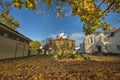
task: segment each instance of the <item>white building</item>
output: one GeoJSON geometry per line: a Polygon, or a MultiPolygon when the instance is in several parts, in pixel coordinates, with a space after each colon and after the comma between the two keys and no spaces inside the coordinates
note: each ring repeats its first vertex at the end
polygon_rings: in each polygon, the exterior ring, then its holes
{"type": "Polygon", "coordinates": [[[120,27],[116,32],[110,33],[112,34],[108,37],[109,41],[108,52],[115,53],[120,53],[120,27]]]}
{"type": "Polygon", "coordinates": [[[81,43],[80,46],[80,53],[85,53],[85,50],[84,43],[81,43]]]}
{"type": "Polygon", "coordinates": [[[32,40],[21,34],[16,31],[13,30],[7,26],[1,23],[0,24],[0,59],[12,58],[21,57],[29,56],[30,54],[29,55],[30,51],[29,48],[29,44],[32,40]]]}
{"type": "MultiPolygon", "coordinates": [[[[110,33],[111,34],[106,34],[99,32],[94,32],[93,34],[86,36],[83,42],[84,46],[84,53],[92,53],[101,52],[108,53],[106,52],[115,53],[120,53],[120,27],[118,30],[110,33]]],[[[82,46],[83,48],[83,45],[82,46]]]]}
{"type": "Polygon", "coordinates": [[[108,42],[106,34],[105,36],[104,33],[98,32],[99,31],[93,33],[93,34],[86,36],[83,43],[84,43],[84,52],[87,53],[92,53],[101,52],[105,52],[106,54],[107,50],[107,46],[108,42]]]}

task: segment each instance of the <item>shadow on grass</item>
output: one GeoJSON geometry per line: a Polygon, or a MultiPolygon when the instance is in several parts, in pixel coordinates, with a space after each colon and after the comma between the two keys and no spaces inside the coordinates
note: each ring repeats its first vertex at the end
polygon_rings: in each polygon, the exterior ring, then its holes
{"type": "Polygon", "coordinates": [[[113,56],[120,57],[120,53],[107,53],[103,54],[103,56],[113,56]]]}
{"type": "Polygon", "coordinates": [[[84,54],[78,53],[75,54],[82,56],[81,57],[85,60],[91,60],[89,56],[84,54]]]}

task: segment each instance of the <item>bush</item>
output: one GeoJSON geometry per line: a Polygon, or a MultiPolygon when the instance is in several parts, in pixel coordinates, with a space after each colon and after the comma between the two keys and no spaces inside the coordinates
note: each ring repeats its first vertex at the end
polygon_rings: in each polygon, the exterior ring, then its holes
{"type": "Polygon", "coordinates": [[[47,54],[42,54],[38,55],[41,57],[50,57],[54,55],[51,53],[47,54]]]}
{"type": "Polygon", "coordinates": [[[62,54],[58,54],[54,55],[55,58],[62,59],[79,59],[83,57],[79,54],[75,54],[67,53],[60,53],[62,54]]]}

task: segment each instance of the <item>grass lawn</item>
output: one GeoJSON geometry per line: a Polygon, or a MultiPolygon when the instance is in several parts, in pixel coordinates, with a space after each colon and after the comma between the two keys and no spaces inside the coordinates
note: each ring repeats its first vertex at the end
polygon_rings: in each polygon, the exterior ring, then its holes
{"type": "Polygon", "coordinates": [[[28,58],[20,59],[8,60],[0,61],[0,79],[3,80],[120,80],[120,57],[102,56],[90,56],[88,55],[86,56],[90,58],[89,60],[80,59],[82,60],[63,60],[58,60],[51,57],[38,57],[36,56],[28,58]]]}

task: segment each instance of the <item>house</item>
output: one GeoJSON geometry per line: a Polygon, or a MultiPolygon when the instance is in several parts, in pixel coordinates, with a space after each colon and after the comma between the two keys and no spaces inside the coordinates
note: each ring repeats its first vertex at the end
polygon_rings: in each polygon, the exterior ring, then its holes
{"type": "Polygon", "coordinates": [[[28,56],[29,55],[28,52],[30,52],[29,49],[29,42],[33,41],[32,40],[23,35],[16,31],[1,23],[0,24],[0,59],[12,58],[21,57],[28,56]]]}
{"type": "Polygon", "coordinates": [[[120,53],[120,28],[116,30],[108,33],[97,32],[99,31],[93,33],[90,35],[85,36],[84,42],[83,40],[84,48],[83,45],[80,47],[83,47],[84,49],[84,53],[92,53],[101,52],[108,53],[106,52],[115,53],[120,53]]]}
{"type": "Polygon", "coordinates": [[[52,40],[52,46],[51,46],[53,50],[54,48],[55,53],[59,53],[57,52],[62,53],[73,53],[75,48],[75,41],[71,39],[63,32],[62,32],[55,38],[57,39],[52,40]],[[56,46],[56,47],[55,48],[55,46],[56,46]]]}
{"type": "Polygon", "coordinates": [[[120,53],[120,28],[116,31],[111,33],[109,37],[108,36],[109,43],[108,48],[108,52],[115,53],[120,53]]]}
{"type": "Polygon", "coordinates": [[[61,32],[58,36],[55,37],[57,38],[49,40],[47,44],[46,43],[45,47],[50,48],[51,48],[53,53],[73,53],[75,48],[75,41],[69,38],[68,37],[65,33],[61,32]]]}
{"type": "Polygon", "coordinates": [[[101,32],[97,31],[93,33],[93,34],[85,36],[85,38],[83,42],[84,46],[84,53],[92,53],[101,52],[105,52],[105,54],[108,50],[107,49],[108,40],[107,39],[107,35],[101,32]]]}

